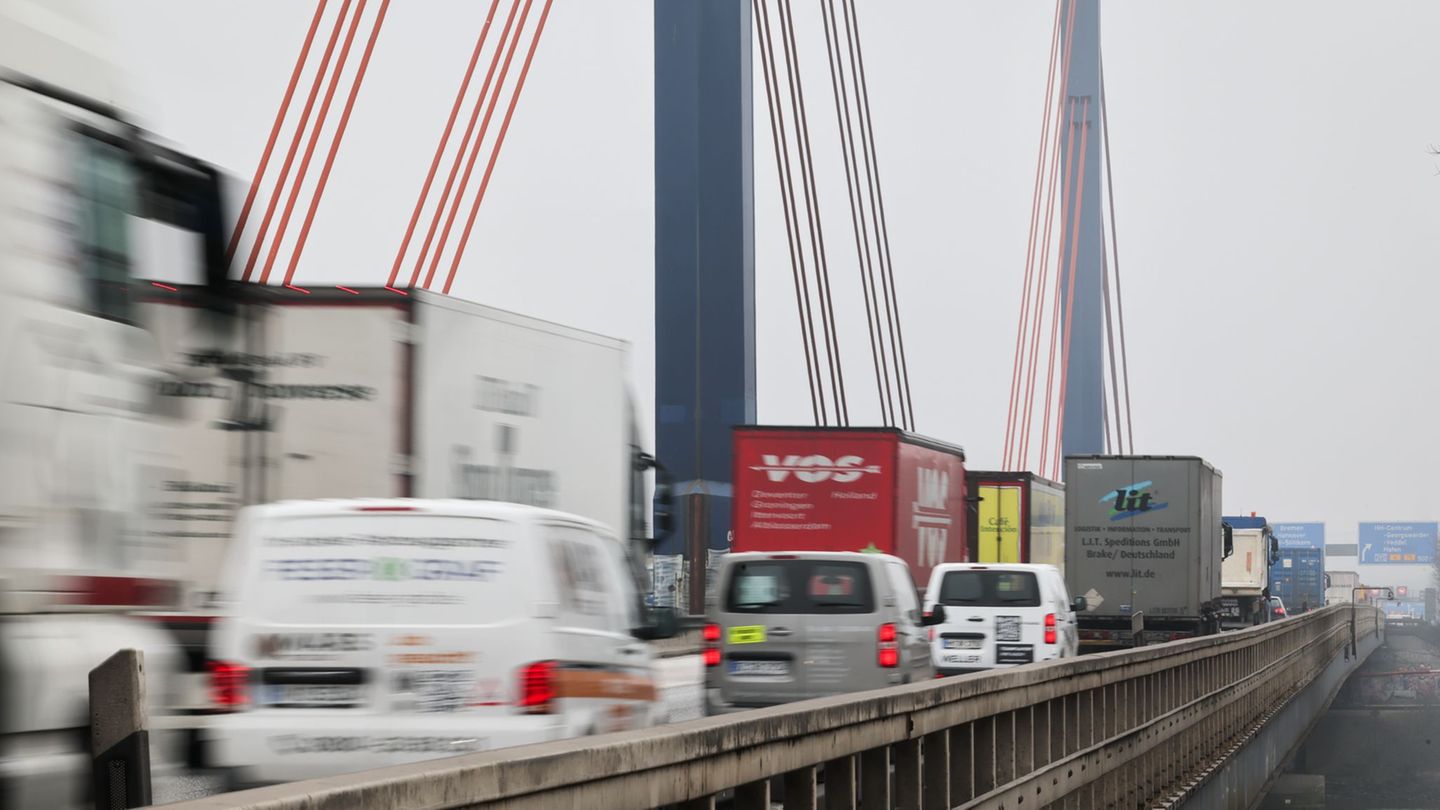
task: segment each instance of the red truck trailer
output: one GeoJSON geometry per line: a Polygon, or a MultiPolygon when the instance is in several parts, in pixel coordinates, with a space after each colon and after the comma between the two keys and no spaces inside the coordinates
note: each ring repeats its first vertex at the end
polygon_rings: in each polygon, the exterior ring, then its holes
{"type": "Polygon", "coordinates": [[[891,428],[741,426],[734,430],[733,551],[789,551],[806,550],[869,551],[893,554],[908,562],[917,585],[923,589],[934,566],[943,562],[967,562],[966,478],[963,448],[891,428]]]}

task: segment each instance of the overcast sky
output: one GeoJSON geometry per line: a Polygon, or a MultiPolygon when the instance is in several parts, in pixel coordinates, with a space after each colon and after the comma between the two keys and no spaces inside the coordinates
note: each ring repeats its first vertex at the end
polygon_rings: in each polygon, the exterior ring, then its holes
{"type": "MultiPolygon", "coordinates": [[[[1328,522],[1331,543],[1353,537],[1355,521],[1436,519],[1439,380],[1434,373],[1440,181],[1426,144],[1439,141],[1440,4],[1432,2],[1106,2],[1103,33],[1137,447],[1142,453],[1202,455],[1224,470],[1226,511],[1328,522]]],[[[999,466],[1053,4],[1039,1],[858,0],[919,432],[965,445],[975,468],[999,466]]],[[[652,0],[557,0],[453,292],[462,297],[623,337],[634,344],[635,384],[647,406],[653,395],[652,0]]],[[[475,0],[394,0],[296,282],[384,283],[487,4],[475,0]]],[[[254,169],[315,3],[304,0],[68,0],[112,17],[120,59],[136,78],[138,110],[151,128],[246,179],[254,169]]],[[[804,422],[810,417],[768,128],[755,132],[760,417],[765,422],[804,422]]],[[[800,45],[809,72],[823,70],[823,45],[810,3],[799,2],[800,45]]],[[[822,143],[818,169],[829,201],[844,190],[839,158],[822,143]]],[[[842,311],[843,339],[858,348],[865,335],[860,309],[842,311]]],[[[810,104],[833,117],[824,75],[816,72],[810,104]]],[[[878,415],[873,390],[856,385],[863,403],[851,413],[878,415]]],[[[841,245],[842,210],[825,209],[841,245]]],[[[756,84],[757,122],[764,121],[764,95],[756,84]]]]}

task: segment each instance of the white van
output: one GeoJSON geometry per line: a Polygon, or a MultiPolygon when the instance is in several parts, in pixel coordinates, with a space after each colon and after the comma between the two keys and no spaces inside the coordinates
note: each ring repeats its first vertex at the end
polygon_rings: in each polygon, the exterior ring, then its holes
{"type": "Polygon", "coordinates": [[[214,630],[210,668],[211,700],[226,712],[214,719],[208,741],[214,764],[230,772],[232,785],[291,781],[469,752],[649,726],[661,711],[647,640],[674,630],[639,626],[640,606],[622,542],[597,523],[568,514],[500,502],[424,500],[330,500],[280,503],[242,510],[225,573],[227,613],[214,630]]]}
{"type": "Polygon", "coordinates": [[[1084,609],[1082,600],[1071,603],[1062,577],[1056,566],[1036,564],[961,564],[943,564],[933,569],[925,600],[928,612],[937,618],[943,613],[943,620],[931,627],[931,650],[937,673],[947,675],[1077,656],[1078,648],[1075,611],[1084,609]]]}

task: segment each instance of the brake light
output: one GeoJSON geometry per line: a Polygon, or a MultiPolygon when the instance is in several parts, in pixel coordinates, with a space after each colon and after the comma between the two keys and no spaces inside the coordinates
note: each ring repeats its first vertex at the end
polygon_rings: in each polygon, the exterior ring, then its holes
{"type": "Polygon", "coordinates": [[[899,663],[899,654],[896,642],[897,634],[895,624],[887,623],[880,626],[877,633],[878,641],[877,659],[879,667],[886,668],[896,668],[899,663]]]}
{"type": "Polygon", "coordinates": [[[1056,614],[1046,614],[1044,621],[1044,643],[1049,644],[1057,644],[1056,614]]]}
{"type": "Polygon", "coordinates": [[[520,697],[517,705],[527,714],[550,714],[553,710],[553,702],[556,697],[554,670],[556,664],[552,661],[541,661],[529,665],[520,671],[520,697]]]}
{"type": "Polygon", "coordinates": [[[219,661],[209,661],[207,665],[209,680],[209,690],[212,703],[215,707],[228,710],[236,710],[248,704],[249,700],[248,690],[249,668],[241,664],[219,661]]]}
{"type": "Polygon", "coordinates": [[[718,666],[721,661],[721,651],[717,645],[721,641],[722,629],[718,624],[708,623],[703,627],[702,637],[706,645],[703,651],[703,661],[706,667],[718,666]]]}

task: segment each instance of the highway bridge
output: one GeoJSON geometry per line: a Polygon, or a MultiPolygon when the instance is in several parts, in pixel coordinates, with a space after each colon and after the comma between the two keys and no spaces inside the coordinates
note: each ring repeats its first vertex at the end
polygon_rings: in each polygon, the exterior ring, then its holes
{"type": "Polygon", "coordinates": [[[1349,677],[1385,640],[1385,617],[1369,606],[1335,605],[1297,617],[1237,632],[767,708],[634,731],[482,753],[227,794],[171,806],[177,810],[265,810],[523,808],[711,808],[719,802],[738,808],[958,808],[1245,808],[1252,807],[1349,677]]]}

